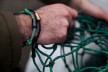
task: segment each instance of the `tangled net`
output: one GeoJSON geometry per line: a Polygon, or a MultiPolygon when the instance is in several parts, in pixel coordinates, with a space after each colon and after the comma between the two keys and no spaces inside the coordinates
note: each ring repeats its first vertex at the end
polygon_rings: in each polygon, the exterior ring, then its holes
{"type": "Polygon", "coordinates": [[[66,69],[67,67],[68,72],[107,72],[108,68],[108,64],[106,60],[106,64],[99,66],[87,66],[83,67],[85,66],[80,67],[79,65],[78,56],[78,52],[81,48],[84,51],[88,51],[97,53],[98,54],[102,53],[102,54],[106,55],[105,56],[107,60],[108,52],[108,39],[107,41],[108,37],[108,23],[103,20],[97,19],[93,17],[85,15],[81,13],[79,13],[79,15],[76,19],[79,23],[80,24],[71,28],[69,28],[68,33],[68,35],[66,41],[63,43],[58,44],[54,44],[52,47],[42,46],[42,47],[47,50],[51,50],[53,51],[49,54],[47,54],[41,50],[40,49],[38,45],[35,46],[35,49],[32,49],[32,55],[37,55],[36,56],[36,58],[38,57],[43,67],[40,69],[37,64],[35,60],[35,56],[32,58],[35,66],[36,66],[36,67],[38,71],[39,72],[45,72],[45,68],[48,68],[49,66],[50,72],[53,72],[53,67],[56,61],[56,60],[61,59],[63,59],[63,61],[65,65],[66,69]],[[62,47],[61,48],[61,55],[54,58],[52,58],[52,56],[55,52],[56,51],[58,46],[62,47]],[[66,57],[69,56],[70,54],[72,58],[73,68],[68,65],[66,57]],[[93,43],[99,47],[101,49],[97,49],[90,47],[92,48],[88,48],[87,44],[88,45],[90,44],[93,43]],[[43,61],[41,56],[40,54],[44,55],[46,58],[47,59],[43,61]],[[70,50],[70,52],[66,53],[65,50],[67,48],[71,49],[70,50]]]}

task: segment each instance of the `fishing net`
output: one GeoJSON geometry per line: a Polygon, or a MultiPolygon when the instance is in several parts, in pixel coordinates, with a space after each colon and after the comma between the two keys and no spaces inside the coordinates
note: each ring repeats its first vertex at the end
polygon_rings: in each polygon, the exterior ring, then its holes
{"type": "MultiPolygon", "coordinates": [[[[69,72],[107,72],[108,68],[107,60],[108,52],[107,53],[108,49],[108,23],[106,21],[89,16],[88,16],[84,14],[79,12],[79,16],[76,18],[77,22],[77,24],[74,24],[76,25],[68,29],[68,35],[66,41],[62,43],[57,44],[53,44],[51,47],[42,45],[43,48],[47,50],[51,50],[52,52],[49,54],[48,54],[40,49],[39,47],[40,47],[39,45],[35,45],[35,49],[32,49],[32,55],[34,55],[32,59],[33,59],[34,64],[36,67],[38,71],[39,72],[45,72],[45,69],[48,68],[49,68],[50,72],[53,72],[53,69],[54,65],[58,59],[62,59],[64,63],[65,67],[68,71],[69,72]],[[104,64],[96,65],[98,66],[94,65],[89,65],[81,66],[80,62],[79,61],[79,50],[83,50],[82,56],[84,53],[85,52],[92,53],[92,55],[99,54],[99,55],[102,54],[104,55],[105,61],[104,59],[104,64]],[[58,56],[54,58],[52,58],[52,56],[56,51],[58,46],[61,47],[60,49],[61,54],[58,56]],[[74,66],[69,66],[67,62],[67,58],[65,58],[69,56],[71,56],[72,61],[73,65],[74,66]],[[42,65],[41,69],[36,62],[37,58],[39,59],[41,64],[42,64],[42,65]],[[94,44],[99,47],[98,48],[97,50],[94,46],[87,46],[91,44],[94,44]],[[71,51],[67,52],[69,53],[65,52],[65,49],[67,49],[67,48],[71,51]],[[46,57],[46,59],[44,60],[42,59],[42,55],[46,57]]],[[[100,56],[100,60],[103,57],[103,56],[100,56]]]]}

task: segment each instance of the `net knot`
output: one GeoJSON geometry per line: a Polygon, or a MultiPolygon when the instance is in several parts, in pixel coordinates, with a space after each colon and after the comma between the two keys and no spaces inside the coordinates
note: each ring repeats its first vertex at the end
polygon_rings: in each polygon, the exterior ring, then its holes
{"type": "Polygon", "coordinates": [[[54,61],[50,61],[49,63],[49,67],[53,67],[55,63],[54,61]]]}

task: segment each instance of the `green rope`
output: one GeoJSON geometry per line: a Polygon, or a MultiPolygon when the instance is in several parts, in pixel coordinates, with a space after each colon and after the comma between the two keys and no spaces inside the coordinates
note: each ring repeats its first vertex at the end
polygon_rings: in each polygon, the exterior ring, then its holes
{"type": "Polygon", "coordinates": [[[87,72],[85,71],[90,70],[90,72],[107,72],[108,68],[108,64],[104,65],[105,66],[96,67],[92,66],[88,67],[80,67],[78,59],[79,59],[78,56],[79,55],[78,52],[81,48],[85,51],[95,52],[96,53],[100,54],[102,53],[106,55],[106,59],[108,56],[108,39],[107,41],[108,37],[108,23],[106,21],[99,19],[97,19],[93,17],[85,15],[81,13],[79,13],[79,15],[76,19],[80,24],[79,23],[79,27],[77,27],[73,26],[73,27],[68,29],[68,33],[67,38],[65,42],[60,44],[55,44],[51,47],[47,47],[42,45],[43,48],[47,50],[51,50],[53,51],[49,54],[46,53],[42,51],[38,48],[36,48],[36,53],[43,67],[44,68],[40,70],[38,66],[35,61],[37,59],[33,59],[33,61],[36,67],[39,72],[45,72],[45,68],[49,68],[50,72],[53,72],[53,67],[55,63],[58,59],[62,59],[64,63],[66,68],[67,68],[68,72],[87,72]],[[55,52],[58,46],[62,47],[61,48],[61,55],[54,58],[52,58],[52,56],[55,52]],[[68,56],[71,55],[73,64],[72,70],[71,68],[68,64],[66,58],[68,56]],[[95,44],[101,48],[98,50],[95,49],[91,47],[92,48],[87,48],[87,44],[88,45],[92,43],[96,43],[95,44]],[[47,59],[46,60],[42,60],[41,56],[40,55],[40,54],[44,55],[47,59]],[[65,50],[66,49],[69,48],[70,52],[66,53],[65,50]],[[88,37],[86,33],[88,33],[89,36],[88,37]],[[76,33],[78,32],[79,34],[76,33]],[[74,55],[75,54],[77,55],[74,55]]]}

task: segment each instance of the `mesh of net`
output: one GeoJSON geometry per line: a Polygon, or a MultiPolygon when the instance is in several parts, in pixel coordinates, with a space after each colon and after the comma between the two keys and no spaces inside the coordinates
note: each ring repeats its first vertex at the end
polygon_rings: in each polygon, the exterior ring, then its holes
{"type": "Polygon", "coordinates": [[[93,17],[85,15],[84,14],[79,12],[79,16],[75,19],[79,22],[79,26],[77,27],[74,26],[68,29],[68,35],[66,41],[64,43],[56,44],[55,44],[51,47],[41,46],[45,49],[47,50],[51,50],[53,51],[49,54],[47,54],[41,50],[40,49],[37,44],[34,50],[35,50],[35,52],[36,58],[32,58],[35,66],[36,66],[36,67],[38,71],[39,72],[45,72],[45,68],[49,68],[50,72],[53,72],[53,67],[55,63],[58,59],[62,59],[64,63],[66,68],[67,68],[68,72],[107,72],[108,66],[107,61],[105,65],[100,66],[96,67],[98,66],[90,66],[80,67],[79,65],[78,58],[79,60],[78,56],[78,52],[81,48],[82,49],[85,51],[89,51],[94,52],[98,54],[102,53],[105,54],[106,59],[108,55],[108,39],[107,41],[108,37],[108,24],[107,22],[103,20],[97,19],[93,17]],[[62,47],[61,48],[61,55],[54,58],[52,58],[52,56],[56,51],[58,46],[62,47]],[[66,57],[70,55],[72,57],[73,69],[72,71],[72,68],[68,65],[66,57]],[[92,43],[94,43],[101,49],[89,48],[86,46],[92,43]],[[40,62],[41,63],[43,67],[41,69],[38,65],[35,60],[36,60],[37,56],[39,58],[40,62]],[[71,49],[70,50],[70,52],[66,53],[65,50],[67,48],[71,49]],[[41,56],[42,55],[46,57],[46,60],[43,60],[41,56]],[[85,36],[88,34],[90,36],[85,36]],[[75,56],[74,54],[75,52],[75,56]]]}

